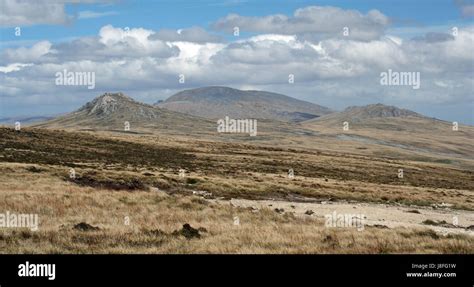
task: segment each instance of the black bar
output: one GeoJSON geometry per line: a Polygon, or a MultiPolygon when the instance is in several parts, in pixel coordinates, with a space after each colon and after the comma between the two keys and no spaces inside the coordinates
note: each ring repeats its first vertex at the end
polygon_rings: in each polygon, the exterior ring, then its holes
{"type": "Polygon", "coordinates": [[[83,284],[87,286],[100,282],[133,284],[150,282],[157,283],[151,285],[187,284],[200,285],[212,282],[223,285],[257,283],[267,284],[281,283],[285,278],[293,287],[301,284],[312,286],[338,286],[332,284],[349,283],[353,286],[382,286],[381,284],[397,284],[393,286],[474,286],[474,272],[473,255],[63,255],[0,255],[0,287],[15,286],[65,286],[70,283],[83,284]],[[55,264],[55,279],[49,281],[47,277],[18,277],[19,265],[27,263],[32,264],[55,264]],[[420,273],[425,276],[419,278],[407,278],[407,273],[420,273]],[[434,273],[443,273],[443,278],[433,277],[434,273]],[[445,264],[440,270],[438,264],[445,264]],[[428,272],[433,276],[425,277],[428,272]],[[434,264],[435,268],[430,268],[430,264],[434,264]]]}

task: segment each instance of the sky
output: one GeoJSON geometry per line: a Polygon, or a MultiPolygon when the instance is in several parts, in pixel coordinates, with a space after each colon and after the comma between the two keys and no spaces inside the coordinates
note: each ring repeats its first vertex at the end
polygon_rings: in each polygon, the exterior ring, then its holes
{"type": "Polygon", "coordinates": [[[349,106],[381,103],[410,109],[431,117],[474,125],[474,1],[466,0],[303,1],[293,0],[242,0],[106,1],[82,0],[40,1],[0,0],[0,117],[52,115],[73,111],[104,92],[123,92],[139,101],[150,103],[165,99],[180,90],[212,85],[229,86],[233,88],[272,91],[340,110],[349,106]],[[65,71],[94,73],[95,84],[93,89],[84,85],[59,85],[56,73],[65,71]],[[381,83],[381,74],[390,72],[419,75],[419,89],[410,82],[400,85],[381,83]]]}

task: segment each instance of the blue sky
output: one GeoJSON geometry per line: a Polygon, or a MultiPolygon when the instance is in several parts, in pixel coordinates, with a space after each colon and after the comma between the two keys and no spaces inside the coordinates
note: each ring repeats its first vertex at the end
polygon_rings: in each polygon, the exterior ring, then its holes
{"type": "Polygon", "coordinates": [[[474,58],[471,54],[474,40],[474,1],[462,0],[334,1],[244,0],[202,1],[78,1],[98,3],[67,3],[75,1],[47,1],[48,6],[32,0],[27,7],[17,0],[0,0],[0,57],[0,116],[37,115],[56,114],[72,111],[103,92],[120,90],[141,101],[153,103],[183,89],[209,85],[224,85],[244,89],[258,89],[278,92],[340,110],[351,105],[361,105],[379,102],[411,109],[424,114],[446,120],[474,124],[473,101],[473,83],[474,58]],[[64,69],[96,72],[97,85],[93,91],[82,87],[67,87],[54,85],[54,74],[64,69]],[[379,74],[388,69],[421,73],[422,82],[420,91],[404,87],[384,87],[379,84],[379,74]],[[340,31],[346,20],[352,32],[348,39],[341,38],[340,31]],[[240,35],[236,38],[227,30],[234,25],[241,25],[240,35]],[[186,74],[188,80],[181,86],[175,80],[180,73],[186,74]],[[285,80],[291,72],[298,79],[294,85],[289,85],[285,80]],[[459,28],[459,37],[451,37],[453,27],[459,28]],[[21,27],[21,36],[15,36],[15,27],[21,27]],[[177,35],[177,29],[184,29],[183,34],[177,35]],[[125,34],[125,27],[130,27],[130,34],[125,34]]]}
{"type": "MultiPolygon", "coordinates": [[[[1,48],[22,45],[23,41],[38,40],[62,41],[75,37],[95,35],[100,28],[108,24],[119,27],[141,27],[156,30],[164,28],[176,29],[194,26],[208,27],[213,21],[230,13],[235,13],[250,16],[262,16],[272,14],[281,14],[292,15],[295,10],[302,7],[314,5],[323,6],[333,6],[366,12],[372,9],[376,9],[393,19],[392,28],[403,27],[419,28],[433,26],[462,26],[472,23],[472,19],[460,16],[460,10],[453,0],[417,0],[349,1],[262,0],[228,0],[218,1],[208,0],[202,1],[160,0],[129,1],[125,0],[115,3],[69,4],[65,6],[67,13],[72,16],[79,16],[80,12],[89,11],[106,14],[102,17],[73,20],[70,24],[58,25],[39,25],[23,27],[21,39],[15,36],[11,27],[4,27],[0,28],[2,44],[1,48]]],[[[398,34],[402,36],[412,36],[409,34],[398,34]]]]}

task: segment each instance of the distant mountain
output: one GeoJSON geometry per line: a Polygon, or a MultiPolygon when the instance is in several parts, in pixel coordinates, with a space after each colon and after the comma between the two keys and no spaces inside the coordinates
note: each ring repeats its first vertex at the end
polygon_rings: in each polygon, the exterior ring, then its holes
{"type": "Polygon", "coordinates": [[[363,106],[351,106],[347,108],[341,113],[333,114],[333,117],[338,117],[343,116],[354,121],[358,121],[373,118],[380,118],[403,117],[424,117],[424,116],[413,111],[406,109],[399,108],[394,106],[389,106],[385,105],[378,103],[380,104],[374,104],[363,106]]]}
{"type": "Polygon", "coordinates": [[[388,106],[381,104],[372,104],[374,105],[360,106],[352,106],[347,108],[343,111],[322,117],[320,120],[325,121],[333,119],[344,119],[345,121],[358,122],[365,121],[369,119],[380,118],[402,118],[411,117],[426,118],[426,117],[418,113],[406,109],[402,109],[394,106],[388,106]]]}
{"type": "Polygon", "coordinates": [[[184,133],[193,129],[200,129],[207,130],[215,128],[215,124],[203,119],[163,109],[150,105],[138,102],[123,93],[106,93],[98,97],[87,103],[76,111],[36,125],[36,127],[89,129],[98,130],[119,130],[124,131],[126,122],[129,122],[131,132],[137,129],[167,129],[171,127],[184,133]]]}
{"type": "Polygon", "coordinates": [[[37,122],[46,121],[54,118],[54,116],[19,116],[17,117],[8,117],[0,118],[0,124],[12,125],[12,126],[16,123],[14,122],[19,122],[23,125],[25,124],[29,124],[37,122]]]}
{"type": "Polygon", "coordinates": [[[444,157],[459,157],[472,158],[472,151],[474,147],[474,127],[465,125],[459,125],[456,131],[452,122],[443,121],[435,118],[431,118],[409,110],[381,104],[374,104],[360,107],[350,107],[345,110],[301,123],[302,127],[318,133],[320,137],[332,137],[340,141],[341,146],[348,145],[359,148],[363,151],[376,149],[373,145],[384,146],[385,151],[378,151],[385,156],[395,156],[397,152],[393,153],[389,150],[401,148],[420,155],[433,154],[444,157]]]}
{"type": "Polygon", "coordinates": [[[265,119],[297,122],[315,118],[331,113],[331,110],[325,107],[308,102],[299,100],[280,94],[262,91],[246,91],[225,87],[212,86],[182,91],[172,96],[166,100],[155,104],[156,106],[170,110],[211,119],[219,119],[228,116],[231,118],[242,118],[265,119]]]}
{"type": "Polygon", "coordinates": [[[397,131],[408,130],[412,131],[419,130],[432,130],[438,128],[445,130],[450,128],[451,123],[440,120],[434,118],[430,118],[410,110],[391,106],[384,105],[379,103],[363,106],[351,106],[342,111],[323,116],[317,119],[305,121],[302,125],[308,128],[327,127],[334,127],[337,132],[344,122],[348,122],[351,129],[356,128],[387,130],[399,130],[397,131]]]}
{"type": "Polygon", "coordinates": [[[153,106],[138,102],[122,93],[106,93],[87,103],[79,109],[76,113],[92,117],[102,118],[105,119],[113,117],[120,117],[125,118],[126,116],[128,120],[153,120],[159,118],[160,111],[153,106]]]}

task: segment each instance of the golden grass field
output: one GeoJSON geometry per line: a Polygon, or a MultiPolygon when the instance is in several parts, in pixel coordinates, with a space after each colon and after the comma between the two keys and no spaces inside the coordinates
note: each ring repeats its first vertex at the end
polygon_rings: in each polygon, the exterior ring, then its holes
{"type": "Polygon", "coordinates": [[[337,148],[329,142],[312,146],[305,137],[293,139],[303,141],[299,147],[283,141],[273,142],[222,141],[181,136],[108,132],[77,132],[28,128],[17,131],[7,128],[0,128],[2,136],[0,140],[0,205],[2,210],[19,213],[37,213],[41,224],[38,231],[18,228],[0,228],[1,253],[474,253],[474,238],[472,233],[474,202],[472,161],[468,158],[437,161],[434,155],[420,154],[418,160],[409,159],[408,152],[387,146],[384,156],[378,154],[383,148],[361,143],[368,150],[358,149],[356,144],[343,143],[337,148]],[[268,200],[278,202],[332,202],[377,204],[396,209],[401,206],[423,211],[428,209],[450,217],[460,213],[459,225],[446,234],[441,234],[428,225],[390,227],[369,224],[362,232],[352,228],[327,228],[324,223],[324,217],[293,212],[287,209],[281,212],[268,205],[258,209],[233,205],[231,198],[255,201],[268,200]],[[199,230],[201,237],[189,239],[175,232],[186,223],[199,230]],[[78,230],[73,227],[82,222],[95,226],[98,230],[78,230]],[[289,179],[287,173],[291,167],[296,177],[289,179]],[[401,167],[405,171],[402,179],[396,175],[401,167]],[[72,179],[68,176],[72,167],[77,176],[72,179]],[[240,225],[234,225],[235,217],[239,219],[240,225]],[[180,168],[186,171],[180,178],[180,168]],[[401,156],[392,157],[390,151],[401,156]]]}

